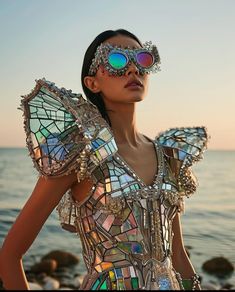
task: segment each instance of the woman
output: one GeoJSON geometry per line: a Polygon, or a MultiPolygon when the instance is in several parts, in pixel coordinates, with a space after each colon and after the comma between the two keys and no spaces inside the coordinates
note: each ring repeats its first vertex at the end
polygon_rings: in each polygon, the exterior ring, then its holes
{"type": "Polygon", "coordinates": [[[25,127],[30,154],[40,175],[32,194],[8,234],[2,247],[0,257],[0,274],[6,289],[29,289],[22,265],[22,256],[25,254],[54,208],[58,211],[63,229],[79,233],[83,247],[83,255],[87,270],[81,289],[88,290],[133,290],[137,289],[164,290],[197,289],[201,289],[198,278],[184,248],[179,215],[183,207],[183,199],[196,191],[197,181],[191,169],[193,163],[201,159],[209,138],[205,127],[172,128],[161,133],[153,140],[138,131],[136,124],[135,104],[143,100],[147,92],[149,73],[158,71],[160,60],[156,46],[150,42],[143,45],[135,35],[123,29],[114,31],[106,31],[97,36],[86,51],[82,71],[82,84],[87,100],[63,88],[59,89],[52,83],[39,79],[34,90],[27,96],[23,98],[22,104],[25,114],[25,127]],[[46,110],[36,110],[37,106],[46,110]]]}

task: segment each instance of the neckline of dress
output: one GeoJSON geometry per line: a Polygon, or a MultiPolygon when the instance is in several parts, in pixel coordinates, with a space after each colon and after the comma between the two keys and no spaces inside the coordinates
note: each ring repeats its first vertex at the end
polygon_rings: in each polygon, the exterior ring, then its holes
{"type": "Polygon", "coordinates": [[[136,172],[126,161],[117,151],[115,154],[118,159],[122,164],[122,165],[126,167],[127,169],[136,180],[140,183],[142,187],[149,189],[151,189],[158,185],[158,183],[160,183],[163,172],[163,163],[164,163],[162,150],[161,147],[157,141],[158,140],[153,140],[145,135],[143,134],[144,137],[148,140],[153,143],[157,160],[157,165],[155,173],[153,180],[151,184],[146,184],[139,176],[136,172]]]}

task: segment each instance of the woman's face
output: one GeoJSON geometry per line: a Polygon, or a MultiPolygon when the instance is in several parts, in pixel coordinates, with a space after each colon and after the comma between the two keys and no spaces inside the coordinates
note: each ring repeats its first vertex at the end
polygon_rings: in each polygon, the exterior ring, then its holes
{"type": "MultiPolygon", "coordinates": [[[[100,92],[106,104],[115,103],[132,103],[142,101],[147,92],[148,82],[148,74],[140,75],[138,68],[136,67],[134,63],[131,63],[124,75],[119,76],[115,76],[109,75],[109,72],[103,67],[105,66],[100,65],[94,77],[87,76],[84,80],[85,84],[95,93],[100,92]],[[126,84],[133,79],[137,79],[142,83],[143,87],[137,86],[133,87],[133,86],[126,87],[126,84]]],[[[104,42],[124,48],[129,46],[133,49],[137,48],[141,48],[138,42],[127,36],[119,35],[110,38],[104,42]]]]}

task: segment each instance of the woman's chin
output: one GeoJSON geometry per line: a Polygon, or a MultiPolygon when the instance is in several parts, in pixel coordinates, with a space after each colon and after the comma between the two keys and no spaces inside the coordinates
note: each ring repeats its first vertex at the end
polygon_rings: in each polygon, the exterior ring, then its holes
{"type": "Polygon", "coordinates": [[[133,93],[128,95],[124,95],[123,94],[121,99],[120,97],[121,95],[120,95],[117,97],[113,98],[109,98],[110,103],[111,102],[124,103],[132,103],[139,102],[143,100],[144,100],[144,95],[142,94],[135,93],[134,95],[133,93]]]}
{"type": "Polygon", "coordinates": [[[144,96],[139,94],[135,94],[137,95],[133,95],[130,99],[130,103],[131,101],[134,102],[139,102],[143,100],[144,98],[144,96]]]}

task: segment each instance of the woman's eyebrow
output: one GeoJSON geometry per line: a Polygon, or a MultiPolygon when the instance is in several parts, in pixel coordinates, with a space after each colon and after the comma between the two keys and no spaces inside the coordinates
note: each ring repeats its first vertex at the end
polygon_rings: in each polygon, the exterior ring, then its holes
{"type": "Polygon", "coordinates": [[[131,46],[133,47],[127,46],[125,46],[124,49],[130,49],[128,48],[133,49],[139,49],[139,47],[131,46]]]}

